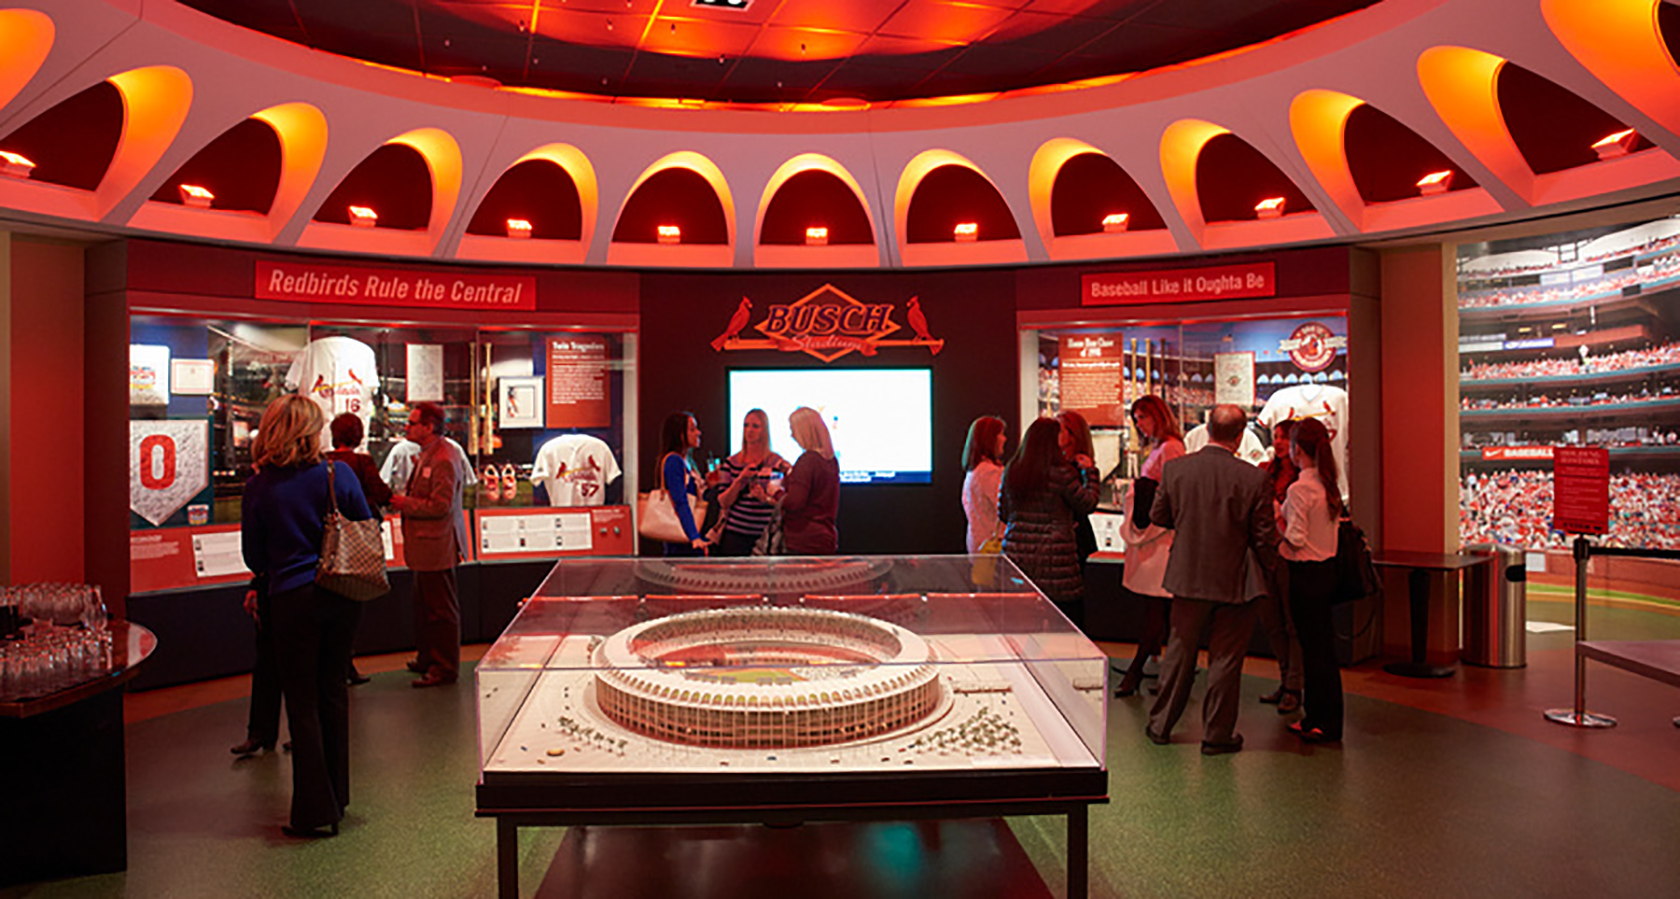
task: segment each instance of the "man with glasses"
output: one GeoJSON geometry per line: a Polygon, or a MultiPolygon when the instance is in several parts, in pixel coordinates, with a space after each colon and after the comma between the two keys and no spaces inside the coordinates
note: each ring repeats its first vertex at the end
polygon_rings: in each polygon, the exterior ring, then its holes
{"type": "Polygon", "coordinates": [[[451,443],[442,437],[444,411],[436,403],[422,402],[411,407],[404,436],[421,447],[404,490],[393,498],[393,507],[400,513],[405,560],[415,576],[414,626],[418,657],[408,663],[408,668],[421,676],[411,686],[421,688],[455,683],[459,672],[460,618],[455,568],[464,553],[467,537],[464,524],[462,472],[466,466],[451,443]]]}

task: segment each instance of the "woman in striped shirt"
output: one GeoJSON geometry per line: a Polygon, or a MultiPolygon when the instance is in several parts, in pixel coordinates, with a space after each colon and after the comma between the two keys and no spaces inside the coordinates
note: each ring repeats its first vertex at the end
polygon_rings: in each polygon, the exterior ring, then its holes
{"type": "Polygon", "coordinates": [[[773,475],[789,473],[791,464],[770,449],[767,413],[760,409],[752,409],[744,416],[742,450],[726,459],[720,468],[720,482],[723,486],[718,498],[724,509],[721,534],[715,546],[715,554],[722,556],[745,556],[754,554],[774,518],[776,509],[767,492],[773,475]]]}

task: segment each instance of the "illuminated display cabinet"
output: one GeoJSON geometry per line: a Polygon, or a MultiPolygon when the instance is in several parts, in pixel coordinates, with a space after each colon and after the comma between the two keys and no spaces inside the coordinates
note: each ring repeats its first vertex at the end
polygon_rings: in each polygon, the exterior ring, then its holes
{"type": "Polygon", "coordinates": [[[498,818],[503,842],[517,826],[1067,814],[1076,832],[1069,853],[1082,853],[1085,806],[1106,800],[1106,657],[1004,558],[956,556],[719,559],[581,558],[560,561],[479,663],[476,674],[481,760],[478,814],[498,818]]]}

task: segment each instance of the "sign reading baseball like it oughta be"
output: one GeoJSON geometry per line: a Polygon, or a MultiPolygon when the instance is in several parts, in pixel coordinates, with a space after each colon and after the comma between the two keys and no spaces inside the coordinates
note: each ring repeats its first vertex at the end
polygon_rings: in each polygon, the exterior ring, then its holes
{"type": "Polygon", "coordinates": [[[908,299],[904,316],[915,336],[909,338],[887,339],[902,329],[893,319],[893,303],[870,304],[859,301],[829,283],[791,304],[769,306],[761,320],[753,324],[753,302],[743,296],[724,331],[711,342],[714,351],[767,350],[805,353],[828,363],[855,351],[865,356],[875,356],[882,347],[925,347],[935,356],[943,348],[944,340],[933,337],[917,296],[908,299]],[[743,336],[750,323],[763,338],[743,336]]]}
{"type": "Polygon", "coordinates": [[[130,506],[132,511],[154,525],[161,525],[209,485],[208,466],[209,421],[201,419],[191,420],[131,420],[130,425],[130,506]]]}

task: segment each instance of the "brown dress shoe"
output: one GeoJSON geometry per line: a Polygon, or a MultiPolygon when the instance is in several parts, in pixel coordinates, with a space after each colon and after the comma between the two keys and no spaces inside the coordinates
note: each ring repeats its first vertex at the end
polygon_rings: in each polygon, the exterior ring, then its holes
{"type": "Polygon", "coordinates": [[[447,676],[433,672],[427,674],[411,683],[412,688],[424,688],[444,685],[448,685],[456,683],[456,678],[447,676]]]}

